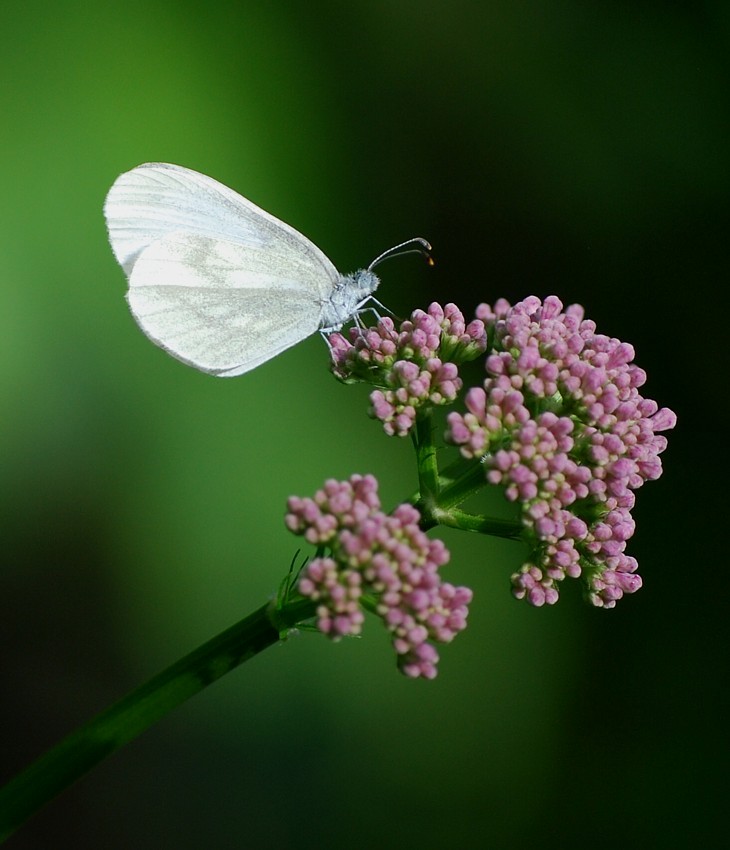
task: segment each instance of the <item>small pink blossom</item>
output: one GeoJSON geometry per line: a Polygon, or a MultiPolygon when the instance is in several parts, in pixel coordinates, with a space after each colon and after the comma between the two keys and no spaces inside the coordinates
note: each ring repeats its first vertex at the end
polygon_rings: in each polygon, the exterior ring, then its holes
{"type": "Polygon", "coordinates": [[[381,421],[386,434],[393,436],[406,436],[412,429],[419,411],[430,406],[439,406],[453,403],[463,385],[458,373],[458,365],[477,357],[486,348],[486,334],[483,322],[477,319],[467,325],[461,312],[452,303],[442,307],[434,301],[426,311],[417,310],[397,327],[390,317],[382,318],[371,328],[353,327],[349,333],[349,342],[341,332],[329,335],[334,375],[346,382],[362,380],[376,387],[370,397],[370,414],[381,421]]]}
{"type": "Polygon", "coordinates": [[[442,582],[438,570],[449,561],[449,553],[442,541],[430,538],[419,528],[420,512],[410,504],[401,504],[389,516],[381,511],[376,479],[372,476],[353,475],[346,481],[328,480],[312,499],[293,497],[288,500],[287,527],[316,545],[327,545],[332,555],[313,559],[301,573],[298,588],[302,595],[317,602],[317,625],[322,632],[334,640],[360,633],[364,619],[360,602],[363,595],[374,596],[376,611],[391,634],[399,669],[409,677],[435,678],[439,657],[433,643],[448,643],[465,628],[472,590],[442,582]]]}
{"type": "Polygon", "coordinates": [[[647,374],[633,363],[634,346],[597,333],[595,323],[585,319],[581,305],[565,308],[555,295],[541,300],[532,295],[514,306],[502,299],[493,306],[482,304],[476,311],[495,343],[485,360],[487,376],[482,386],[468,390],[465,399],[466,411],[449,413],[447,438],[467,457],[482,460],[487,481],[502,486],[508,499],[519,504],[526,537],[531,543],[531,557],[512,578],[513,594],[537,606],[554,604],[558,598],[558,584],[566,577],[583,577],[590,602],[609,609],[624,595],[642,587],[635,560],[625,555],[625,545],[634,533],[633,508],[636,489],[662,475],[660,454],[667,447],[666,437],[657,433],[675,427],[676,414],[639,394],[647,374]]]}

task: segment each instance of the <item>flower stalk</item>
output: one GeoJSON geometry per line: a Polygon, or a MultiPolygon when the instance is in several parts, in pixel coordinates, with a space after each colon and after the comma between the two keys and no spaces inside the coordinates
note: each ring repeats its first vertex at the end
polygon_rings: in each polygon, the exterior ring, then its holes
{"type": "Polygon", "coordinates": [[[427,410],[417,416],[415,427],[411,433],[416,453],[416,459],[419,487],[419,504],[422,515],[427,519],[431,510],[437,503],[440,487],[437,458],[437,452],[433,437],[434,427],[431,410],[427,410]]]}

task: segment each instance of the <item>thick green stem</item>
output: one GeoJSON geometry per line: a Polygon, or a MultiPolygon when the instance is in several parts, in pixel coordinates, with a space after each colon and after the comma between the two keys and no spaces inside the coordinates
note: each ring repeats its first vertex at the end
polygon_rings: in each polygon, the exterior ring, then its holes
{"type": "Polygon", "coordinates": [[[421,503],[428,506],[434,504],[439,492],[439,478],[436,448],[433,441],[433,423],[430,410],[418,414],[414,431],[412,433],[416,451],[420,498],[421,503]]]}
{"type": "Polygon", "coordinates": [[[285,630],[315,615],[315,603],[301,599],[282,606],[266,605],[189,654],[97,716],[63,740],[26,769],[0,790],[0,843],[4,840],[34,812],[102,760],[138,736],[173,709],[227,673],[278,641],[285,630]]]}

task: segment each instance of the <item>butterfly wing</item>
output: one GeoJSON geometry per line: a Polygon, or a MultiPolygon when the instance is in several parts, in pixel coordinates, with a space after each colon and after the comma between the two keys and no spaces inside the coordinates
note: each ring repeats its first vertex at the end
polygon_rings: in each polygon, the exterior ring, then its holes
{"type": "Polygon", "coordinates": [[[129,279],[128,301],[135,319],[149,338],[179,359],[206,372],[219,375],[237,375],[254,368],[317,330],[323,309],[340,277],[327,257],[302,234],[213,179],[184,167],[150,162],[120,176],[109,191],[104,209],[112,248],[129,279]]]}
{"type": "Polygon", "coordinates": [[[138,324],[150,339],[178,359],[205,372],[221,376],[235,376],[250,370],[315,332],[320,325],[321,307],[311,292],[301,287],[301,266],[293,258],[215,238],[192,235],[186,231],[177,231],[155,241],[139,255],[129,276],[128,303],[138,324]]]}

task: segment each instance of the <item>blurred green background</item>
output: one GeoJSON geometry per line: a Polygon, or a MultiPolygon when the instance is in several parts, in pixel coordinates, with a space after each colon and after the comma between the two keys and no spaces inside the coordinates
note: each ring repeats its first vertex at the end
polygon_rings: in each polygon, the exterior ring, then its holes
{"type": "Polygon", "coordinates": [[[0,456],[2,529],[0,778],[5,778],[127,690],[260,605],[273,592],[299,543],[281,525],[287,495],[309,495],[326,477],[373,471],[389,508],[416,486],[410,444],[385,437],[365,415],[366,391],[339,386],[328,373],[326,349],[315,337],[241,379],[217,380],[185,367],[151,345],[137,329],[124,304],[125,280],[108,246],[100,207],[116,175],[146,160],[180,163],[215,177],[304,232],[345,272],[361,266],[391,244],[417,234],[432,240],[438,263],[433,270],[412,257],[382,267],[382,299],[398,314],[453,299],[469,314],[479,301],[551,294],[584,304],[600,331],[632,342],[649,377],[646,393],[680,414],[664,459],[667,473],[638,494],[637,532],[630,545],[646,586],[611,612],[588,609],[569,586],[555,610],[533,610],[510,598],[508,576],[522,560],[520,546],[445,533],[453,555],[447,578],[475,588],[470,628],[442,653],[441,675],[431,684],[398,676],[385,632],[372,621],[362,640],[334,644],[307,634],[268,651],[204,692],[54,801],[8,843],[12,848],[217,848],[703,846],[724,823],[727,668],[724,597],[710,573],[724,565],[719,534],[722,449],[710,408],[722,404],[720,298],[727,286],[728,126],[728,3],[348,2],[31,2],[4,2],[0,10],[0,302],[0,456]]]}

